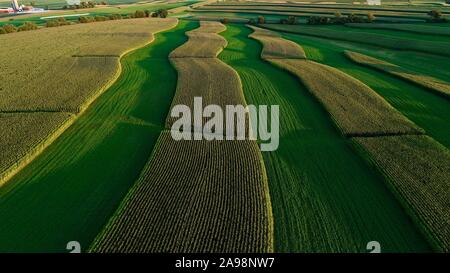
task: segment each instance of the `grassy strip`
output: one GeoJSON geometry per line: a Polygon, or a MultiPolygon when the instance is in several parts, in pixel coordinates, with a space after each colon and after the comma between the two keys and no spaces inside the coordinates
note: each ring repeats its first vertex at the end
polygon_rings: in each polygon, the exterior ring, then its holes
{"type": "Polygon", "coordinates": [[[167,58],[170,51],[185,41],[184,30],[195,27],[195,23],[181,22],[177,29],[158,34],[152,44],[127,55],[122,60],[123,71],[118,80],[98,99],[86,111],[76,122],[37,158],[0,189],[0,252],[66,252],[65,248],[68,241],[76,240],[80,242],[83,250],[89,245],[111,216],[147,161],[165,120],[175,88],[177,75],[167,58]]]}
{"type": "MultiPolygon", "coordinates": [[[[348,35],[352,35],[361,33],[370,34],[381,35],[389,38],[415,40],[419,41],[443,43],[450,44],[450,36],[431,34],[415,33],[406,31],[396,30],[383,29],[369,28],[352,28],[345,25],[326,25],[321,27],[344,33],[348,35]]],[[[403,25],[399,23],[398,25],[403,25]]],[[[430,23],[429,25],[434,25],[430,23]]]]}
{"type": "Polygon", "coordinates": [[[448,198],[450,195],[450,189],[448,186],[448,178],[450,175],[450,151],[428,136],[399,136],[397,137],[355,138],[353,139],[366,150],[374,160],[381,170],[389,177],[393,187],[405,201],[408,207],[412,208],[412,212],[427,231],[431,233],[431,238],[435,239],[435,245],[439,251],[446,252],[450,251],[450,225],[448,221],[450,214],[448,208],[448,198]]]}
{"type": "MultiPolygon", "coordinates": [[[[154,153],[135,186],[125,199],[121,206],[91,247],[91,252],[271,252],[273,248],[273,239],[271,205],[264,166],[256,141],[239,141],[219,140],[207,141],[190,140],[174,141],[169,130],[161,134],[154,153]]],[[[177,57],[171,59],[179,74],[176,93],[172,106],[182,103],[192,107],[193,96],[202,96],[205,100],[205,104],[219,104],[246,105],[237,73],[229,67],[215,58],[185,57],[178,51],[177,57]]],[[[202,27],[194,31],[205,35],[201,43],[205,44],[209,40],[207,35],[223,29],[219,23],[208,24],[202,23],[202,27]]],[[[206,47],[198,52],[200,57],[211,51],[206,47]]],[[[190,36],[185,48],[190,48],[193,42],[190,36]]],[[[168,118],[168,127],[172,119],[168,118]]]]}
{"type": "Polygon", "coordinates": [[[262,48],[257,41],[248,37],[252,33],[251,29],[241,25],[227,25],[227,30],[221,34],[228,40],[228,45],[218,57],[230,65],[238,72],[241,79],[246,100],[253,105],[280,105],[280,146],[276,151],[263,153],[268,176],[274,217],[275,251],[280,252],[366,252],[365,244],[374,238],[383,242],[383,252],[420,252],[429,251],[427,244],[415,228],[395,198],[383,184],[383,178],[365,164],[353,150],[350,143],[335,127],[327,112],[301,84],[296,77],[260,59],[262,48]]]}
{"type": "Polygon", "coordinates": [[[362,65],[374,68],[387,73],[392,74],[406,80],[418,85],[439,95],[445,98],[450,99],[450,83],[444,82],[432,77],[416,74],[403,68],[381,60],[358,53],[349,51],[346,51],[345,54],[353,61],[362,65]]]}
{"type": "Polygon", "coordinates": [[[419,54],[413,54],[400,51],[387,50],[385,51],[379,48],[367,46],[363,44],[358,44],[291,34],[285,34],[284,37],[300,44],[305,50],[308,59],[335,67],[342,71],[363,82],[379,94],[400,112],[426,131],[428,135],[435,139],[445,146],[450,149],[450,128],[448,125],[450,122],[450,108],[447,101],[436,95],[418,86],[388,74],[366,67],[357,64],[348,59],[343,53],[345,50],[349,50],[361,52],[365,54],[379,56],[385,59],[393,58],[394,61],[402,61],[401,65],[406,67],[410,70],[415,69],[419,69],[420,73],[437,73],[442,74],[437,68],[441,66],[445,68],[445,63],[446,59],[437,58],[433,55],[419,54]],[[431,67],[426,71],[425,67],[431,67]],[[424,66],[423,70],[420,66],[424,66]]]}
{"type": "Polygon", "coordinates": [[[448,28],[442,27],[428,26],[412,24],[392,24],[370,23],[362,23],[356,24],[350,23],[345,25],[352,28],[373,29],[379,29],[396,30],[417,33],[422,34],[450,36],[450,29],[448,28]]]}
{"type": "Polygon", "coordinates": [[[390,37],[378,34],[366,33],[363,32],[359,33],[354,32],[350,34],[348,33],[336,31],[332,29],[317,27],[313,27],[293,25],[279,25],[267,24],[263,27],[273,30],[296,34],[300,34],[331,39],[361,43],[399,50],[409,50],[439,55],[450,56],[450,52],[448,49],[448,43],[440,42],[432,42],[420,40],[390,37]]]}

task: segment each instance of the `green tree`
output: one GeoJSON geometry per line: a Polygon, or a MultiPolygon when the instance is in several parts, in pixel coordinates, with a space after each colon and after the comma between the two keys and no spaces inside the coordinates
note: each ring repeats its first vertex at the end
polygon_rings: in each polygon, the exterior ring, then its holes
{"type": "Polygon", "coordinates": [[[18,31],[25,31],[36,30],[38,28],[36,24],[31,22],[25,22],[25,23],[20,26],[19,25],[18,31]]]}
{"type": "Polygon", "coordinates": [[[11,24],[6,24],[8,25],[4,25],[3,28],[6,33],[10,33],[17,32],[17,27],[11,24]]]}
{"type": "Polygon", "coordinates": [[[433,20],[438,20],[442,19],[442,12],[438,10],[434,9],[435,10],[431,10],[429,13],[428,11],[428,14],[433,20]]]}
{"type": "Polygon", "coordinates": [[[257,24],[264,24],[265,22],[265,18],[262,16],[258,16],[257,19],[257,24]]]}
{"type": "Polygon", "coordinates": [[[293,25],[297,24],[297,17],[293,16],[289,16],[287,20],[287,22],[288,24],[293,25]]]}
{"type": "Polygon", "coordinates": [[[58,21],[56,20],[50,20],[46,22],[46,27],[56,27],[60,25],[58,21]]]}
{"type": "Polygon", "coordinates": [[[145,16],[145,12],[142,10],[136,10],[134,14],[134,17],[137,18],[144,18],[145,16]]]}
{"type": "Polygon", "coordinates": [[[161,9],[157,11],[159,17],[162,18],[166,18],[168,15],[168,11],[165,9],[161,9]]]}

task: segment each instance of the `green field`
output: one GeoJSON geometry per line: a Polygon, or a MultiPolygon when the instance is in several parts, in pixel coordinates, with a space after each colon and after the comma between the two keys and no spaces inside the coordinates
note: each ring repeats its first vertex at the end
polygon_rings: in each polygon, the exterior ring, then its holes
{"type": "Polygon", "coordinates": [[[388,24],[368,23],[364,24],[364,23],[358,24],[346,24],[346,26],[356,28],[370,29],[393,30],[398,30],[391,33],[397,34],[401,34],[403,31],[408,32],[424,34],[428,34],[426,37],[432,38],[437,37],[441,37],[436,35],[450,36],[450,29],[446,23],[445,26],[447,27],[440,26],[436,26],[436,24],[429,25],[413,24],[388,24]]]}
{"type": "Polygon", "coordinates": [[[163,127],[175,89],[177,76],[167,57],[169,52],[186,41],[184,32],[195,27],[196,23],[182,22],[177,28],[157,35],[153,43],[128,55],[122,59],[123,71],[117,82],[103,95],[48,149],[4,186],[0,188],[0,252],[42,251],[63,252],[67,242],[76,238],[85,249],[102,228],[114,211],[137,177],[150,156],[153,146],[163,127]]]}
{"type": "MultiPolygon", "coordinates": [[[[388,48],[390,49],[414,51],[442,56],[450,57],[450,51],[447,50],[449,45],[447,42],[422,40],[390,36],[367,32],[345,32],[349,29],[344,27],[344,31],[340,31],[338,26],[331,27],[327,26],[324,27],[320,26],[284,25],[265,24],[264,27],[272,30],[318,37],[333,40],[339,40],[349,42],[364,43],[370,45],[388,48]]],[[[412,35],[414,34],[406,33],[406,35],[412,35]]]]}
{"type": "MultiPolygon", "coordinates": [[[[448,101],[424,89],[400,79],[384,73],[358,65],[350,61],[343,53],[345,49],[349,49],[363,53],[369,51],[376,56],[378,51],[365,49],[363,52],[364,45],[340,42],[336,43],[330,40],[284,33],[284,37],[300,44],[305,50],[309,59],[335,67],[362,81],[382,96],[398,110],[411,120],[424,129],[432,137],[448,148],[450,148],[450,128],[448,125],[450,122],[450,109],[448,101]]],[[[421,62],[411,63],[411,65],[421,66],[421,62]]],[[[382,57],[384,51],[380,51],[382,57]]]]}
{"type": "MultiPolygon", "coordinates": [[[[439,33],[432,33],[428,34],[420,33],[414,33],[402,31],[381,29],[372,29],[352,28],[345,26],[326,26],[322,28],[324,29],[328,29],[339,32],[345,35],[351,36],[354,35],[356,36],[361,33],[375,34],[397,39],[402,38],[414,41],[429,41],[450,43],[450,36],[436,35],[439,33]]],[[[413,23],[411,27],[414,27],[413,23]]]]}
{"type": "MultiPolygon", "coordinates": [[[[151,12],[156,11],[160,9],[171,9],[184,6],[190,5],[198,1],[185,1],[187,2],[169,3],[171,4],[163,3],[159,3],[153,4],[153,3],[138,5],[133,5],[125,7],[120,8],[114,7],[100,7],[91,9],[77,10],[63,10],[59,11],[58,15],[72,15],[83,14],[88,13],[88,16],[106,16],[111,14],[115,14],[128,15],[133,13],[137,10],[147,10],[151,12]]],[[[7,24],[12,24],[17,26],[21,25],[26,22],[32,22],[38,25],[44,25],[49,19],[40,19],[43,17],[52,16],[56,15],[51,13],[42,13],[38,15],[29,17],[14,16],[8,17],[8,20],[0,21],[0,26],[7,24]]],[[[78,21],[78,15],[73,17],[67,17],[66,20],[69,21],[78,21]]]]}
{"type": "MultiPolygon", "coordinates": [[[[0,25],[33,22],[40,26],[37,30],[1,35],[4,70],[0,84],[0,100],[5,102],[0,112],[0,123],[6,144],[0,145],[0,154],[12,157],[7,163],[15,168],[0,187],[0,252],[66,252],[67,241],[79,241],[83,252],[196,252],[367,253],[367,242],[380,241],[382,252],[411,253],[450,251],[450,228],[448,207],[450,164],[450,23],[428,23],[422,22],[307,25],[305,19],[326,9],[359,10],[367,14],[366,5],[306,4],[294,1],[283,4],[278,3],[212,2],[195,10],[180,9],[168,19],[144,18],[46,28],[43,16],[61,14],[57,11],[26,17],[0,18],[0,25]],[[210,132],[201,127],[212,117],[189,115],[188,121],[202,119],[202,124],[182,124],[188,136],[219,135],[226,140],[195,139],[175,140],[173,124],[180,120],[170,112],[180,105],[192,111],[195,97],[202,97],[203,107],[214,104],[224,110],[226,105],[279,106],[279,147],[268,153],[259,147],[266,139],[231,140],[227,120],[210,132]],[[78,116],[36,154],[19,164],[49,133],[47,127],[57,128],[47,116],[77,108],[61,108],[89,90],[83,83],[100,83],[101,77],[116,80],[78,116]],[[94,65],[104,68],[113,59],[117,68],[119,54],[134,41],[151,39],[154,33],[154,42],[124,55],[113,79],[94,65]],[[56,80],[58,49],[66,59],[58,65],[74,72],[73,81],[56,80]],[[290,11],[279,11],[291,6],[297,11],[305,7],[295,24],[279,23],[290,11]],[[9,80],[30,68],[28,82],[9,80]],[[266,23],[247,25],[246,19],[256,19],[259,14],[265,17],[266,23]],[[175,28],[159,33],[148,28],[174,25],[179,21],[175,28]],[[13,62],[10,54],[19,55],[25,61],[13,62]],[[47,98],[35,90],[36,85],[51,96],[47,98]],[[246,5],[262,6],[263,11],[248,9],[246,5]],[[144,29],[138,29],[140,20],[145,23],[144,29]],[[220,11],[220,6],[229,6],[230,10],[220,11]]],[[[129,15],[138,10],[170,9],[200,2],[148,2],[120,7],[114,6],[62,12],[66,14],[88,13],[92,16],[115,14],[129,15]]],[[[399,10],[402,18],[389,14],[387,18],[405,20],[426,14],[436,3],[393,1],[371,9],[393,13],[399,10]]],[[[37,0],[37,4],[56,8],[62,0],[37,0]]],[[[132,0],[111,0],[109,4],[136,3],[132,0]]],[[[450,7],[441,10],[450,16],[450,7]]]]}
{"type": "Polygon", "coordinates": [[[429,251],[428,246],[385,185],[381,176],[369,166],[352,150],[351,143],[340,135],[328,115],[296,78],[260,59],[261,46],[258,42],[247,37],[252,31],[244,26],[227,25],[227,31],[222,34],[230,43],[219,56],[240,74],[247,102],[254,105],[277,104],[282,108],[280,135],[280,148],[275,152],[263,153],[269,180],[275,224],[275,251],[280,252],[365,252],[365,245],[357,243],[368,241],[374,238],[384,242],[385,249],[390,252],[429,251]]]}

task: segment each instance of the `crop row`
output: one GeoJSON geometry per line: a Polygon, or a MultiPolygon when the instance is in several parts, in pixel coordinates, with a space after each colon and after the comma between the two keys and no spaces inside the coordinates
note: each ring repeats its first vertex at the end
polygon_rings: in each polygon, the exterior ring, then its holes
{"type": "Polygon", "coordinates": [[[350,23],[345,25],[347,26],[355,28],[372,29],[377,29],[396,30],[409,32],[422,34],[437,35],[450,36],[450,29],[446,27],[418,25],[416,24],[400,24],[378,23],[350,23]]]}
{"type": "Polygon", "coordinates": [[[250,252],[268,252],[271,248],[271,239],[269,235],[270,218],[267,206],[270,202],[265,187],[265,174],[260,153],[255,141],[175,141],[167,131],[161,134],[151,160],[145,168],[138,181],[128,195],[120,208],[93,245],[91,251],[96,252],[250,252]]]}
{"type": "MultiPolygon", "coordinates": [[[[340,4],[338,5],[328,4],[325,6],[322,4],[316,5],[312,4],[294,3],[296,2],[284,3],[275,3],[265,2],[259,3],[243,2],[227,2],[225,6],[224,4],[219,2],[220,3],[213,3],[206,5],[209,7],[218,7],[222,6],[233,7],[239,7],[243,8],[248,7],[257,7],[262,6],[270,8],[277,7],[287,7],[295,9],[302,8],[307,8],[311,9],[315,8],[319,9],[328,8],[326,9],[347,10],[375,11],[385,11],[402,12],[423,13],[429,11],[429,7],[422,7],[418,6],[413,8],[409,5],[407,8],[399,6],[395,7],[389,6],[371,6],[361,5],[359,6],[350,4],[340,4]]],[[[449,12],[448,8],[442,7],[444,10],[444,12],[449,12]]]]}
{"type": "Polygon", "coordinates": [[[274,222],[275,252],[364,252],[366,243],[374,238],[383,242],[383,251],[390,252],[428,251],[427,244],[415,227],[410,224],[410,220],[394,196],[387,191],[382,178],[372,167],[364,163],[351,148],[351,144],[335,127],[328,114],[295,76],[261,59],[261,46],[259,42],[248,37],[252,30],[242,25],[227,25],[227,31],[223,33],[230,45],[218,56],[237,71],[241,78],[246,99],[251,105],[278,105],[282,111],[280,115],[280,145],[276,151],[263,153],[269,183],[274,222]]]}
{"type": "Polygon", "coordinates": [[[324,14],[333,15],[337,12],[346,15],[350,14],[361,15],[367,15],[368,11],[376,16],[385,17],[397,17],[404,18],[425,19],[427,16],[426,12],[421,13],[423,14],[398,11],[381,11],[377,10],[363,11],[355,9],[356,10],[348,10],[330,9],[325,7],[321,9],[317,8],[297,8],[278,6],[274,7],[260,6],[249,7],[249,6],[242,7],[236,6],[229,6],[225,5],[223,6],[203,6],[195,9],[195,11],[201,11],[205,10],[214,11],[225,11],[248,12],[277,12],[277,14],[282,14],[291,15],[294,13],[300,16],[303,14],[324,14]]]}
{"type": "Polygon", "coordinates": [[[195,29],[186,33],[189,38],[189,41],[178,48],[171,53],[169,57],[172,58],[186,58],[190,57],[201,58],[215,58],[220,52],[227,44],[227,41],[222,37],[216,34],[225,30],[225,26],[218,22],[201,21],[199,29],[195,29]]]}
{"type": "Polygon", "coordinates": [[[403,38],[395,37],[391,37],[384,35],[372,33],[356,32],[347,33],[342,31],[338,31],[321,27],[313,27],[293,25],[285,25],[265,24],[264,28],[285,32],[297,34],[301,34],[337,40],[367,44],[386,48],[402,50],[408,50],[441,55],[450,56],[450,52],[448,49],[448,43],[442,42],[429,41],[403,38]]]}
{"type": "Polygon", "coordinates": [[[448,221],[450,218],[449,203],[450,189],[448,182],[448,178],[450,175],[450,154],[449,150],[428,136],[387,136],[370,138],[358,137],[352,139],[366,150],[378,166],[386,175],[392,184],[393,188],[406,203],[408,208],[412,208],[411,214],[418,218],[418,222],[422,224],[422,228],[427,232],[429,232],[436,248],[441,251],[446,252],[450,251],[450,225],[448,221]]]}
{"type": "Polygon", "coordinates": [[[357,63],[363,65],[391,74],[408,81],[418,85],[432,91],[441,96],[445,98],[450,98],[450,83],[445,82],[443,81],[429,76],[421,75],[385,61],[374,58],[369,56],[354,52],[346,51],[345,53],[348,58],[357,63]]]}
{"type": "Polygon", "coordinates": [[[152,33],[176,26],[177,20],[147,20],[136,20],[132,23],[124,21],[112,21],[89,25],[75,25],[64,28],[51,28],[28,32],[22,32],[0,37],[0,41],[6,50],[0,52],[2,72],[0,76],[0,112],[3,117],[0,121],[0,128],[10,126],[18,130],[5,130],[9,136],[0,138],[0,147],[12,145],[11,140],[16,139],[14,148],[5,148],[5,155],[0,160],[0,184],[4,183],[8,178],[27,164],[50,144],[99,96],[114,82],[121,72],[118,58],[134,48],[142,46],[154,40],[152,33]],[[10,120],[15,120],[15,125],[11,126],[10,120]],[[104,46],[98,47],[99,40],[104,46]],[[91,51],[94,46],[99,50],[91,51]],[[14,113],[14,119],[9,113],[14,113]],[[98,34],[98,40],[94,38],[98,34]]]}
{"type": "Polygon", "coordinates": [[[31,161],[33,154],[41,150],[60,135],[65,128],[64,124],[73,119],[73,115],[66,113],[53,113],[38,112],[34,113],[0,113],[0,130],[2,134],[0,142],[0,154],[2,155],[0,159],[0,187],[5,182],[4,180],[14,174],[19,167],[26,162],[31,161]]]}
{"type": "MultiPolygon", "coordinates": [[[[272,251],[273,245],[271,205],[266,175],[261,155],[256,141],[244,140],[237,141],[223,140],[185,140],[177,141],[172,138],[172,131],[166,130],[160,136],[152,156],[137,182],[127,196],[119,209],[91,247],[91,252],[265,252],[272,251]]],[[[187,104],[191,109],[195,96],[201,96],[207,104],[245,104],[239,79],[237,73],[214,57],[204,57],[217,50],[217,44],[208,45],[209,37],[215,37],[215,32],[225,28],[219,23],[202,23],[200,28],[196,30],[200,35],[194,37],[190,36],[185,46],[178,47],[176,58],[172,56],[171,60],[179,75],[176,92],[172,107],[178,104],[187,104]],[[191,43],[201,45],[197,57],[183,56],[184,49],[193,47],[191,43]]],[[[171,118],[166,122],[170,126],[171,118]]]]}
{"type": "MultiPolygon", "coordinates": [[[[287,56],[285,59],[267,59],[272,63],[288,71],[297,76],[308,89],[322,104],[325,107],[344,135],[351,136],[356,136],[411,133],[415,134],[422,133],[421,129],[399,113],[375,92],[363,83],[332,67],[317,63],[312,61],[299,59],[292,59],[287,56]]],[[[283,38],[279,38],[280,42],[280,48],[284,43],[283,38]]],[[[264,40],[260,40],[265,47],[264,40]]],[[[259,39],[259,36],[254,36],[255,39],[259,39]]]]}
{"type": "Polygon", "coordinates": [[[261,54],[262,59],[275,59],[279,58],[300,59],[306,59],[305,53],[302,48],[295,43],[291,41],[283,39],[279,39],[281,38],[279,34],[275,32],[255,27],[251,28],[255,31],[249,36],[260,41],[264,44],[261,54]]]}
{"type": "Polygon", "coordinates": [[[292,59],[269,59],[269,61],[295,74],[323,105],[343,132],[364,148],[380,169],[388,178],[390,186],[403,202],[405,206],[423,229],[438,250],[448,252],[449,246],[448,202],[449,190],[447,178],[450,173],[450,155],[447,149],[428,136],[420,136],[423,130],[415,125],[399,113],[367,86],[334,68],[306,60],[292,59]],[[349,134],[349,128],[357,125],[358,131],[349,134]]]}
{"type": "Polygon", "coordinates": [[[2,72],[0,76],[0,87],[2,98],[0,102],[0,111],[27,110],[63,110],[73,112],[79,112],[83,103],[91,97],[112,78],[119,68],[118,58],[132,48],[140,47],[153,40],[153,33],[175,26],[177,21],[172,19],[138,19],[131,21],[111,21],[85,25],[73,25],[62,28],[48,28],[30,32],[15,33],[10,35],[0,36],[0,42],[5,49],[0,52],[2,72]],[[27,79],[25,80],[9,80],[14,79],[27,79]]]}

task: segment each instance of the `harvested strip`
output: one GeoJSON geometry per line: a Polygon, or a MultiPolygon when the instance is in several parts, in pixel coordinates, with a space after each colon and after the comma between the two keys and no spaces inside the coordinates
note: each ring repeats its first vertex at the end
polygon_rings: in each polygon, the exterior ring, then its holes
{"type": "Polygon", "coordinates": [[[318,99],[327,110],[343,133],[348,136],[365,136],[386,135],[409,134],[421,134],[423,130],[418,127],[396,110],[374,91],[363,83],[348,75],[332,67],[306,60],[284,59],[271,59],[270,61],[282,68],[286,69],[297,76],[314,96],[318,99]]]}
{"type": "Polygon", "coordinates": [[[301,34],[319,37],[338,40],[360,43],[373,45],[388,48],[400,50],[409,50],[439,55],[450,56],[450,53],[448,43],[444,42],[440,42],[420,40],[395,37],[372,33],[360,32],[347,32],[340,30],[334,30],[329,28],[316,26],[318,27],[291,25],[264,24],[263,27],[269,29],[277,31],[281,31],[290,33],[301,34]]]}
{"type": "Polygon", "coordinates": [[[392,136],[386,137],[352,138],[368,152],[382,171],[389,177],[394,189],[412,210],[414,215],[418,218],[420,222],[436,241],[436,245],[441,251],[446,252],[450,251],[450,185],[449,181],[450,173],[450,152],[444,147],[433,139],[427,136],[392,136]]]}
{"type": "Polygon", "coordinates": [[[215,58],[222,50],[227,44],[226,40],[224,38],[216,34],[226,29],[224,25],[219,22],[205,21],[200,21],[200,28],[187,32],[187,35],[189,38],[188,42],[179,47],[170,54],[169,58],[183,58],[187,57],[206,58],[215,58]]]}
{"type": "Polygon", "coordinates": [[[416,25],[418,24],[399,24],[377,23],[347,23],[346,26],[357,28],[370,29],[379,29],[396,30],[417,33],[424,34],[437,35],[450,36],[450,29],[447,27],[416,25]]]}
{"type": "Polygon", "coordinates": [[[348,58],[357,63],[394,75],[418,85],[434,92],[437,94],[446,98],[450,98],[450,83],[445,82],[435,78],[428,76],[417,74],[401,67],[382,60],[377,59],[369,56],[354,52],[346,51],[345,53],[348,58]]]}
{"type": "Polygon", "coordinates": [[[39,112],[35,113],[0,113],[0,130],[2,133],[0,140],[0,187],[4,181],[4,178],[13,174],[18,167],[31,160],[33,154],[45,148],[47,143],[50,142],[60,134],[63,129],[58,127],[65,125],[64,124],[74,116],[68,113],[48,113],[39,112]]]}
{"type": "Polygon", "coordinates": [[[254,31],[249,37],[253,38],[260,41],[264,46],[260,56],[264,59],[286,58],[295,59],[306,59],[306,55],[302,48],[295,43],[291,41],[282,38],[278,33],[268,30],[250,26],[254,31]]]}

